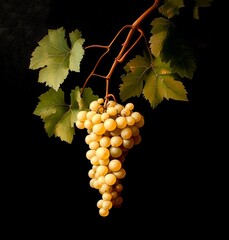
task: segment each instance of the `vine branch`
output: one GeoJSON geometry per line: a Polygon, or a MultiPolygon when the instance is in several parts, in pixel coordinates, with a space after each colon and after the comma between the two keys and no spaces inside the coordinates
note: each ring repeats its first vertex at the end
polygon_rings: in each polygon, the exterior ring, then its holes
{"type": "Polygon", "coordinates": [[[118,63],[122,63],[131,50],[135,47],[142,37],[144,37],[144,33],[139,27],[139,26],[142,22],[159,4],[160,0],[155,0],[153,5],[150,7],[134,21],[134,23],[130,25],[126,25],[120,29],[109,45],[105,46],[103,45],[92,45],[85,47],[85,49],[94,48],[103,48],[106,50],[100,57],[96,63],[93,69],[85,81],[83,86],[81,90],[81,94],[82,93],[88,82],[91,77],[94,76],[100,77],[106,79],[106,86],[105,101],[112,95],[110,94],[109,93],[109,81],[118,63]],[[114,61],[107,75],[105,76],[96,74],[95,72],[99,64],[105,55],[109,52],[112,45],[116,40],[121,33],[128,28],[130,28],[129,32],[124,42],[120,51],[114,61]],[[131,46],[127,49],[136,31],[138,31],[140,35],[139,36],[131,46]]]}

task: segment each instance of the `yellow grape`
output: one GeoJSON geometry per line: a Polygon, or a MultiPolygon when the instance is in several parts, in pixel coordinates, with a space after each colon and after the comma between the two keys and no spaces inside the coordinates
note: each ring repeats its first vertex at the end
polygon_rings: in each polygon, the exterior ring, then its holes
{"type": "Polygon", "coordinates": [[[108,168],[112,171],[119,171],[121,169],[122,165],[122,164],[119,160],[115,159],[114,159],[110,161],[108,165],[108,168]]]}
{"type": "Polygon", "coordinates": [[[89,109],[92,111],[97,112],[98,108],[99,110],[100,105],[97,100],[95,100],[91,102],[89,106],[89,109]]]}
{"type": "Polygon", "coordinates": [[[108,116],[112,116],[113,117],[117,115],[118,111],[115,107],[112,106],[107,108],[107,113],[110,115],[108,116]]]}
{"type": "Polygon", "coordinates": [[[98,123],[94,125],[92,129],[95,134],[100,135],[104,134],[106,130],[104,126],[104,123],[98,123]]]}
{"type": "Polygon", "coordinates": [[[127,125],[127,121],[125,117],[124,116],[121,116],[117,117],[115,121],[116,121],[117,127],[117,128],[122,129],[126,127],[127,125]]]}
{"type": "Polygon", "coordinates": [[[99,147],[95,152],[97,156],[101,159],[106,159],[110,157],[110,152],[107,148],[103,147],[99,147]]]}
{"type": "Polygon", "coordinates": [[[108,171],[108,167],[106,166],[100,165],[102,166],[98,166],[96,172],[97,174],[98,172],[98,176],[105,176],[106,175],[108,171]]]}
{"type": "Polygon", "coordinates": [[[139,112],[132,112],[131,115],[135,120],[137,122],[139,122],[141,120],[142,116],[139,112]]]}
{"type": "Polygon", "coordinates": [[[113,173],[109,173],[105,175],[104,180],[106,184],[110,185],[114,185],[117,179],[117,178],[113,173]]]}
{"type": "Polygon", "coordinates": [[[118,171],[113,172],[118,179],[121,179],[125,177],[126,176],[126,172],[124,168],[122,168],[118,171]]]}
{"type": "Polygon", "coordinates": [[[105,136],[101,138],[99,142],[101,147],[103,147],[108,148],[110,145],[111,140],[110,137],[106,136],[105,136]]]}
{"type": "Polygon", "coordinates": [[[102,204],[102,208],[108,210],[110,210],[112,207],[112,202],[109,200],[103,200],[102,204]]]}
{"type": "Polygon", "coordinates": [[[117,158],[121,156],[122,154],[122,149],[119,147],[114,147],[112,146],[109,148],[110,154],[113,158],[117,158]]]}
{"type": "Polygon", "coordinates": [[[101,121],[101,114],[97,113],[93,115],[91,119],[92,123],[95,124],[102,122],[101,121]]]}
{"type": "Polygon", "coordinates": [[[96,111],[88,111],[86,117],[88,120],[92,121],[92,118],[95,114],[96,116],[96,111]]]}
{"type": "Polygon", "coordinates": [[[118,147],[122,144],[123,140],[121,136],[112,136],[110,139],[110,145],[114,147],[118,147]]]}
{"type": "Polygon", "coordinates": [[[102,199],[105,200],[111,200],[112,198],[112,197],[111,193],[104,192],[106,193],[102,194],[102,199]]]}
{"type": "Polygon", "coordinates": [[[104,127],[106,130],[107,131],[111,131],[115,130],[116,126],[116,121],[114,119],[110,118],[109,118],[105,120],[104,123],[104,127]]]}
{"type": "Polygon", "coordinates": [[[125,106],[125,108],[131,111],[134,109],[134,104],[132,103],[127,103],[125,106]]]}
{"type": "Polygon", "coordinates": [[[87,118],[87,111],[81,110],[83,111],[79,111],[77,114],[77,120],[82,121],[80,122],[84,122],[87,118]]]}
{"type": "Polygon", "coordinates": [[[100,208],[99,211],[100,216],[104,217],[107,216],[108,216],[109,212],[109,210],[102,208],[100,208]]]}
{"type": "Polygon", "coordinates": [[[121,137],[124,139],[129,139],[132,135],[132,129],[129,127],[124,127],[126,128],[122,129],[121,133],[121,137]]]}

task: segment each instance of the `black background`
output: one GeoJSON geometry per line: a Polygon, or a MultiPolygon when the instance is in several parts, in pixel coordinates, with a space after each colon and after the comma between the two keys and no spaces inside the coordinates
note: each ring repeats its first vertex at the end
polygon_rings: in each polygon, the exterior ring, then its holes
{"type": "MultiPolygon", "coordinates": [[[[153,111],[144,99],[130,99],[135,103],[135,107],[145,116],[145,126],[141,129],[142,144],[131,150],[125,163],[127,175],[124,180],[123,203],[121,209],[112,209],[108,217],[104,218],[99,216],[96,202],[100,197],[97,190],[90,188],[87,173],[91,166],[85,157],[87,147],[84,141],[85,132],[77,131],[73,144],[68,144],[57,139],[48,137],[44,131],[42,121],[32,113],[38,101],[38,96],[44,92],[44,86],[37,82],[38,72],[29,70],[30,57],[39,40],[47,33],[47,29],[55,29],[63,26],[67,32],[79,28],[87,44],[108,44],[122,26],[132,23],[143,11],[149,7],[152,1],[144,0],[109,1],[109,4],[103,1],[83,1],[74,5],[71,1],[38,0],[28,1],[8,0],[0,3],[1,102],[2,152],[1,164],[2,180],[2,209],[6,214],[2,215],[9,236],[16,233],[17,236],[49,236],[71,234],[74,238],[81,234],[105,237],[102,232],[108,230],[112,236],[136,233],[149,235],[153,238],[159,236],[196,236],[197,231],[202,236],[215,234],[219,236],[227,226],[225,219],[226,213],[226,189],[225,158],[225,146],[227,141],[226,112],[224,107],[226,97],[225,80],[226,70],[222,65],[225,48],[223,41],[225,32],[221,1],[214,1],[213,6],[202,11],[203,18],[200,22],[202,31],[198,32],[202,45],[198,60],[198,67],[193,79],[185,83],[187,87],[189,102],[164,101],[153,111]]],[[[97,55],[92,53],[90,60],[82,66],[80,85],[91,70],[97,55]]],[[[121,68],[118,68],[111,83],[111,90],[116,94],[121,68]]],[[[88,84],[99,94],[105,94],[98,82],[93,81],[88,84]]],[[[147,30],[152,19],[147,19],[142,27],[147,30]]],[[[75,85],[74,78],[70,84],[75,85]]],[[[101,70],[106,71],[108,66],[101,70]]]]}

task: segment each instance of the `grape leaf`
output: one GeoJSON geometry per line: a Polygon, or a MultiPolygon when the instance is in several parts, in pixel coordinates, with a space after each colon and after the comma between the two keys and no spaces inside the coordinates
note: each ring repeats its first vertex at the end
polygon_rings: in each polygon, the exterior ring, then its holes
{"type": "Polygon", "coordinates": [[[172,56],[174,57],[171,60],[171,66],[173,70],[173,73],[177,73],[180,77],[184,78],[185,77],[191,79],[193,78],[193,75],[196,69],[196,64],[195,59],[192,53],[188,51],[189,52],[185,52],[184,49],[179,56],[179,57],[172,56]]]}
{"type": "Polygon", "coordinates": [[[66,141],[68,143],[72,143],[75,132],[75,128],[74,124],[76,120],[77,113],[79,110],[88,109],[89,106],[88,103],[91,99],[98,99],[97,95],[93,95],[92,89],[85,89],[85,96],[81,95],[86,99],[81,98],[80,91],[78,86],[73,90],[71,92],[71,104],[69,105],[65,103],[64,97],[64,93],[60,87],[57,91],[51,88],[46,93],[42,94],[39,98],[39,102],[36,107],[33,113],[38,116],[42,119],[44,123],[44,127],[49,137],[55,135],[55,137],[59,137],[62,141],[66,141]]]}
{"type": "Polygon", "coordinates": [[[161,57],[162,61],[169,62],[173,70],[173,73],[177,73],[181,78],[186,77],[192,79],[194,73],[196,69],[196,64],[193,51],[186,43],[183,36],[179,35],[175,30],[173,23],[171,21],[164,18],[157,18],[151,22],[152,28],[151,33],[153,34],[150,38],[150,45],[151,53],[156,57],[161,57]]]}
{"type": "Polygon", "coordinates": [[[143,84],[143,82],[147,75],[146,74],[150,66],[150,63],[148,59],[139,55],[137,55],[134,59],[130,60],[124,67],[124,69],[126,73],[121,76],[121,78],[123,82],[120,86],[119,91],[120,89],[120,98],[124,101],[129,98],[134,96],[138,96],[139,97],[142,92],[143,84]]]}
{"type": "Polygon", "coordinates": [[[143,90],[143,95],[150,103],[152,108],[153,108],[157,107],[159,103],[161,103],[164,98],[168,100],[171,99],[177,100],[188,101],[187,96],[187,92],[184,87],[182,83],[179,81],[175,80],[175,75],[172,74],[172,70],[169,63],[162,62],[160,58],[159,57],[154,60],[153,66],[153,70],[149,72],[145,81],[145,84],[143,90]]]}
{"type": "Polygon", "coordinates": [[[210,4],[214,1],[212,0],[195,0],[195,5],[193,9],[193,15],[194,19],[199,19],[199,8],[202,7],[208,7],[212,5],[210,4]]]}
{"type": "Polygon", "coordinates": [[[70,111],[69,111],[64,114],[63,115],[60,119],[55,126],[55,136],[60,138],[63,141],[65,141],[70,144],[72,143],[75,132],[75,130],[71,123],[71,116],[72,112],[70,111]]]}
{"type": "Polygon", "coordinates": [[[65,103],[64,98],[64,92],[60,89],[57,91],[51,88],[51,89],[39,97],[39,102],[36,107],[33,113],[38,116],[41,117],[45,125],[45,129],[49,137],[51,137],[55,132],[55,127],[58,122],[65,113],[69,110],[69,106],[65,103]]]}
{"type": "Polygon", "coordinates": [[[70,60],[69,67],[69,68],[71,71],[80,72],[80,64],[84,54],[84,50],[82,46],[85,40],[82,38],[81,37],[81,33],[80,31],[76,29],[76,30],[70,33],[70,38],[72,49],[71,47],[71,52],[69,62],[70,60]]]}
{"type": "Polygon", "coordinates": [[[54,114],[57,112],[58,108],[66,108],[64,100],[64,94],[62,90],[60,88],[57,92],[52,89],[50,89],[50,90],[43,94],[39,97],[39,102],[34,111],[34,114],[41,117],[43,119],[45,119],[54,114]]]}
{"type": "Polygon", "coordinates": [[[162,60],[162,61],[169,62],[172,69],[172,72],[177,74],[182,78],[186,77],[187,78],[192,79],[194,73],[196,69],[196,62],[194,54],[194,52],[190,46],[189,48],[188,43],[186,43],[182,38],[181,41],[177,35],[177,37],[173,36],[176,38],[176,42],[173,41],[173,38],[168,38],[165,43],[161,52],[160,56],[162,60]]]}
{"type": "Polygon", "coordinates": [[[83,106],[84,108],[81,107],[80,110],[85,109],[89,109],[89,106],[91,102],[98,99],[99,97],[98,95],[94,95],[92,89],[88,87],[87,89],[86,87],[82,93],[82,98],[84,102],[85,105],[83,106]]]}
{"type": "Polygon", "coordinates": [[[179,15],[179,12],[180,8],[184,7],[184,3],[183,0],[164,0],[164,4],[159,7],[158,9],[161,14],[169,19],[170,19],[176,15],[179,15]]]}
{"type": "Polygon", "coordinates": [[[72,109],[77,109],[82,110],[86,108],[85,104],[81,96],[80,88],[77,85],[74,90],[72,90],[70,94],[71,100],[71,105],[72,109]]]}
{"type": "Polygon", "coordinates": [[[66,78],[68,74],[68,63],[64,62],[63,63],[60,59],[59,65],[58,63],[53,64],[49,64],[48,67],[44,67],[44,68],[40,70],[39,75],[38,82],[42,83],[46,83],[46,87],[47,86],[51,87],[57,91],[58,90],[60,86],[66,78]]]}
{"type": "Polygon", "coordinates": [[[71,49],[68,45],[67,40],[65,37],[65,29],[62,27],[55,30],[48,30],[48,34],[41,40],[38,43],[38,45],[32,53],[32,58],[31,56],[29,68],[34,70],[41,68],[39,75],[38,82],[42,83],[46,83],[47,86],[51,87],[57,91],[66,78],[69,72],[69,70],[79,72],[80,70],[79,65],[82,59],[84,52],[84,50],[82,46],[84,41],[81,37],[81,33],[77,30],[70,33],[71,49]]]}
{"type": "Polygon", "coordinates": [[[159,56],[161,52],[165,41],[168,35],[169,31],[168,31],[171,26],[171,22],[165,18],[159,17],[160,18],[155,18],[151,23],[152,27],[151,31],[152,35],[149,40],[150,46],[151,51],[154,56],[157,57],[159,56]]]}

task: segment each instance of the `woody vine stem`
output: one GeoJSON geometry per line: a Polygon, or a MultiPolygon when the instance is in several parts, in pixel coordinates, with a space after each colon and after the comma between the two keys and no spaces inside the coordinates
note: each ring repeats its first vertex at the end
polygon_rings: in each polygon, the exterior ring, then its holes
{"type": "Polygon", "coordinates": [[[83,92],[88,82],[92,76],[95,76],[103,78],[107,81],[106,82],[105,105],[104,103],[105,106],[107,102],[109,98],[109,97],[113,97],[115,101],[115,96],[111,94],[109,94],[109,82],[112,75],[118,63],[122,63],[125,59],[128,54],[136,45],[140,40],[142,37],[145,38],[144,33],[139,27],[141,23],[152,11],[156,9],[159,4],[160,0],[155,0],[153,5],[150,7],[142,14],[136,19],[134,23],[130,25],[126,25],[119,30],[119,31],[110,43],[110,44],[106,46],[102,45],[92,45],[85,47],[85,49],[94,48],[102,48],[106,49],[105,53],[103,53],[96,63],[93,69],[85,81],[83,86],[81,90],[81,94],[83,92]],[[130,29],[120,51],[114,61],[107,75],[106,76],[97,74],[95,72],[99,64],[103,58],[110,50],[112,45],[116,40],[121,33],[127,28],[131,28],[130,29]],[[134,35],[136,31],[138,31],[140,35],[139,36],[131,46],[127,49],[131,40],[134,35]]]}

